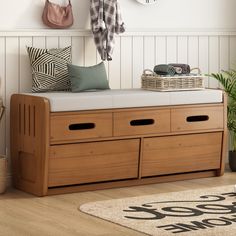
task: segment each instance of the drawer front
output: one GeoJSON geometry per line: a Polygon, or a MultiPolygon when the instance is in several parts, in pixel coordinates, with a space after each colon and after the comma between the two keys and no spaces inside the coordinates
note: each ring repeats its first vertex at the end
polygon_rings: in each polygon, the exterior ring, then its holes
{"type": "Polygon", "coordinates": [[[132,135],[151,134],[156,133],[169,132],[170,130],[170,111],[169,109],[165,109],[163,110],[139,111],[115,112],[114,115],[114,136],[132,135]]]}
{"type": "Polygon", "coordinates": [[[142,176],[152,176],[170,174],[187,172],[218,169],[220,168],[221,154],[222,132],[217,132],[215,133],[197,134],[155,138],[145,138],[144,143],[142,163],[142,176]]]}
{"type": "Polygon", "coordinates": [[[98,114],[94,114],[60,115],[51,116],[51,141],[53,142],[62,141],[77,140],[89,138],[93,138],[108,137],[112,136],[112,113],[100,113],[98,114]]]}
{"type": "Polygon", "coordinates": [[[171,112],[171,132],[186,131],[202,130],[207,129],[223,129],[223,106],[208,106],[210,107],[188,108],[180,108],[172,109],[171,112]]]}
{"type": "Polygon", "coordinates": [[[56,186],[62,186],[75,184],[90,183],[103,181],[124,179],[137,178],[138,176],[139,152],[139,146],[140,140],[138,139],[129,140],[98,142],[74,144],[51,146],[50,150],[49,167],[49,187],[56,186]]]}

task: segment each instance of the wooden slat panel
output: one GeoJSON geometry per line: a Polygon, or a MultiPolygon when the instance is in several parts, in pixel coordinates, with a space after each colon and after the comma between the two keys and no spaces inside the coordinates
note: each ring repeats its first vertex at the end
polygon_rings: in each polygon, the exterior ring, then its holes
{"type": "Polygon", "coordinates": [[[71,37],[68,36],[62,37],[63,36],[59,37],[59,48],[63,48],[66,47],[71,46],[71,37]]]}
{"type": "Polygon", "coordinates": [[[220,62],[219,61],[220,69],[221,70],[228,70],[229,68],[229,61],[230,57],[229,52],[229,37],[227,36],[221,36],[220,39],[220,54],[219,58],[220,62]]]}
{"type": "Polygon", "coordinates": [[[217,133],[200,134],[190,135],[177,136],[154,138],[148,138],[144,139],[144,145],[142,167],[142,177],[169,174],[186,172],[190,172],[202,170],[220,169],[221,152],[221,148],[222,132],[217,133]]]}
{"type": "Polygon", "coordinates": [[[84,49],[84,37],[72,37],[72,63],[76,65],[83,66],[84,66],[85,61],[83,60],[85,60],[84,49]]]}
{"type": "Polygon", "coordinates": [[[97,64],[103,61],[104,65],[105,65],[107,76],[109,81],[109,61],[105,60],[107,61],[104,61],[102,60],[101,56],[97,50],[96,55],[96,62],[97,64]]]}
{"type": "Polygon", "coordinates": [[[132,52],[133,54],[132,47],[132,37],[122,37],[121,40],[121,88],[132,88],[132,52]]]}
{"type": "Polygon", "coordinates": [[[46,37],[46,48],[50,49],[53,48],[59,48],[59,37],[51,36],[50,37],[46,37]]]}
{"type": "Polygon", "coordinates": [[[76,184],[120,179],[137,178],[138,174],[139,141],[139,139],[133,139],[135,140],[114,141],[90,143],[66,145],[52,146],[50,150],[49,169],[49,186],[55,186],[76,184]]]}
{"type": "Polygon", "coordinates": [[[6,113],[6,130],[7,128],[6,137],[6,141],[7,155],[9,155],[10,149],[10,120],[10,98],[13,93],[18,93],[20,85],[19,84],[19,38],[17,37],[6,37],[6,89],[6,108],[7,106],[6,113]]]}
{"type": "Polygon", "coordinates": [[[21,37],[20,39],[20,43],[19,45],[20,49],[19,53],[20,53],[19,63],[20,81],[20,92],[31,92],[32,82],[32,77],[30,61],[28,55],[27,51],[26,46],[32,46],[32,37],[21,37]]]}
{"type": "Polygon", "coordinates": [[[120,44],[120,37],[116,37],[115,40],[115,45],[114,50],[112,55],[112,59],[113,60],[109,61],[109,84],[111,89],[119,89],[121,86],[121,61],[120,44]]]}
{"type": "Polygon", "coordinates": [[[235,70],[236,66],[236,36],[230,36],[230,68],[234,68],[235,70]]]}
{"type": "Polygon", "coordinates": [[[144,68],[147,69],[153,69],[155,65],[155,37],[149,36],[145,36],[144,39],[144,68]]]}
{"type": "Polygon", "coordinates": [[[33,37],[33,47],[41,48],[45,48],[46,46],[46,37],[40,37],[42,36],[38,37],[37,36],[33,37]]]}
{"type": "MultiPolygon", "coordinates": [[[[223,70],[229,70],[229,62],[230,58],[229,51],[229,37],[225,36],[221,36],[219,39],[219,51],[219,69],[221,73],[222,71],[223,70]]],[[[218,87],[223,88],[223,86],[219,83],[218,87]]]]}
{"type": "Polygon", "coordinates": [[[178,53],[177,62],[179,63],[183,63],[187,64],[188,62],[188,37],[184,36],[180,36],[179,38],[178,36],[178,53]]]}
{"type": "MultiPolygon", "coordinates": [[[[200,68],[202,73],[205,74],[209,74],[209,41],[207,36],[200,36],[199,39],[199,68],[200,68]]],[[[207,77],[204,82],[205,82],[205,86],[207,87],[209,86],[209,82],[207,77]]]]}
{"type": "MultiPolygon", "coordinates": [[[[219,37],[217,36],[212,36],[210,37],[209,38],[209,72],[212,73],[218,73],[220,68],[219,67],[219,37]]],[[[209,78],[209,87],[212,88],[217,88],[219,85],[217,81],[213,78],[209,78]]]]}
{"type": "MultiPolygon", "coordinates": [[[[198,37],[192,37],[192,36],[188,38],[188,64],[189,64],[191,68],[195,68],[197,67],[198,69],[199,65],[199,60],[198,55],[199,51],[198,46],[199,40],[198,42],[198,37]]],[[[195,73],[197,72],[195,71],[194,71],[195,73]]]]}
{"type": "Polygon", "coordinates": [[[177,61],[177,37],[173,36],[168,36],[167,39],[167,52],[166,50],[167,54],[167,63],[176,63],[177,61]]]}
{"type": "Polygon", "coordinates": [[[96,58],[97,58],[96,54],[97,52],[94,42],[93,38],[91,37],[84,37],[84,48],[85,56],[84,54],[85,58],[85,66],[91,66],[96,64],[97,60],[96,58]]]}
{"type": "MultiPolygon", "coordinates": [[[[103,62],[105,66],[108,79],[109,81],[109,61],[103,61],[103,62]]],[[[97,64],[102,62],[102,60],[100,54],[97,52],[96,58],[97,62],[96,61],[97,64]]]]}
{"type": "Polygon", "coordinates": [[[133,55],[133,63],[132,68],[133,72],[132,85],[133,88],[140,88],[141,86],[141,75],[143,71],[144,68],[143,63],[144,58],[143,45],[143,37],[133,37],[133,49],[132,47],[133,55]]]}
{"type": "Polygon", "coordinates": [[[167,46],[166,41],[167,43],[167,38],[162,36],[160,37],[156,37],[156,64],[165,64],[167,61],[167,46]]]}

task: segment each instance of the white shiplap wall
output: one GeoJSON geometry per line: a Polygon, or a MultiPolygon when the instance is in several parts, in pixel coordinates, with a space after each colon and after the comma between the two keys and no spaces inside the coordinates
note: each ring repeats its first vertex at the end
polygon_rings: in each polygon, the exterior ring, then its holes
{"type": "MultiPolygon", "coordinates": [[[[152,68],[155,64],[175,62],[183,63],[187,63],[194,67],[200,67],[203,73],[219,72],[222,69],[227,69],[236,63],[236,32],[228,31],[212,31],[208,32],[204,31],[185,32],[179,31],[162,32],[153,30],[148,32],[142,31],[140,32],[130,31],[116,38],[116,43],[112,61],[106,64],[107,71],[111,88],[140,88],[140,76],[144,68],[152,68]]],[[[72,60],[74,64],[89,66],[101,62],[95,47],[92,36],[89,31],[72,30],[67,31],[47,30],[28,31],[0,31],[0,76],[1,84],[0,93],[3,98],[7,108],[4,118],[0,125],[0,153],[9,155],[9,115],[10,111],[9,107],[11,94],[22,92],[29,92],[31,87],[31,75],[29,62],[26,50],[26,45],[43,48],[62,47],[72,45],[72,60]]],[[[218,83],[212,79],[206,79],[206,85],[210,87],[218,87],[218,83]]]]}

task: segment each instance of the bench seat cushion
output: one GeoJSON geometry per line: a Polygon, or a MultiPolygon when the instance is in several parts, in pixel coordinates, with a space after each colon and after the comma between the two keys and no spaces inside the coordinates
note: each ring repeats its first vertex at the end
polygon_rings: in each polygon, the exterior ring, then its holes
{"type": "Polygon", "coordinates": [[[181,105],[193,104],[216,103],[221,103],[223,99],[223,94],[221,90],[213,89],[209,89],[190,91],[182,91],[162,92],[150,91],[139,89],[125,89],[119,90],[113,89],[115,90],[107,90],[92,92],[83,92],[79,93],[65,92],[35,93],[28,93],[28,95],[38,96],[47,98],[50,102],[51,113],[52,112],[73,111],[103,109],[120,108],[143,107],[158,106],[181,105]]]}

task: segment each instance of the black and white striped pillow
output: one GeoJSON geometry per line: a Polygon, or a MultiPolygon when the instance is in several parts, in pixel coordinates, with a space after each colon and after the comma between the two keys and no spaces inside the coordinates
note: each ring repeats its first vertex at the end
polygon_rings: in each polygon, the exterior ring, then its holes
{"type": "Polygon", "coordinates": [[[71,62],[71,46],[60,49],[42,49],[31,47],[27,47],[27,49],[32,69],[32,79],[33,81],[32,86],[32,92],[38,92],[59,91],[63,91],[70,90],[71,87],[68,73],[67,64],[71,62]]]}

